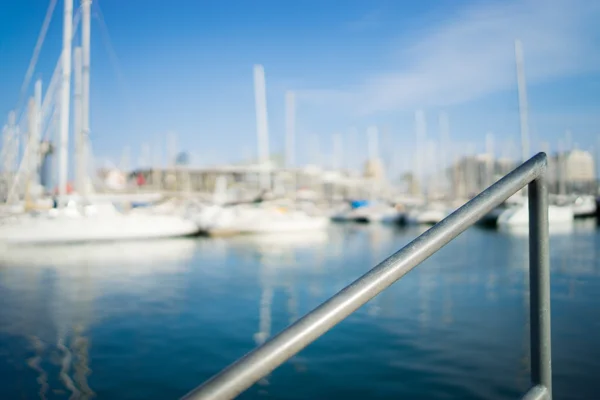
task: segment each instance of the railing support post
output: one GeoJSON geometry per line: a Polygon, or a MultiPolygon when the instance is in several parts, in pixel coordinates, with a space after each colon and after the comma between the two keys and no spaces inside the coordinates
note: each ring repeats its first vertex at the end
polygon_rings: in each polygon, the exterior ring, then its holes
{"type": "Polygon", "coordinates": [[[547,399],[552,400],[551,340],[550,297],[549,225],[548,220],[548,194],[544,172],[529,184],[529,242],[530,262],[529,271],[530,299],[530,329],[531,351],[531,373],[533,385],[541,385],[547,389],[547,399]]]}

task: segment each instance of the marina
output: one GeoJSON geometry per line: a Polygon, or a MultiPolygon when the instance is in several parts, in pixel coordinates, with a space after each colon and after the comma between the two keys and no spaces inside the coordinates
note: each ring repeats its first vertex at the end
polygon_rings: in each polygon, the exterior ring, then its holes
{"type": "MultiPolygon", "coordinates": [[[[599,388],[596,378],[600,372],[600,299],[600,222],[599,147],[589,146],[591,133],[576,133],[575,138],[586,143],[581,149],[568,128],[562,135],[540,135],[528,96],[536,96],[539,50],[532,49],[534,85],[527,87],[524,44],[518,36],[508,41],[512,78],[515,138],[490,131],[470,137],[450,123],[454,103],[431,106],[417,102],[401,112],[410,119],[410,130],[393,127],[360,108],[317,135],[308,111],[311,91],[294,87],[293,73],[283,79],[275,64],[248,63],[243,80],[251,85],[251,97],[240,97],[252,116],[244,120],[245,140],[256,148],[244,156],[208,157],[210,140],[230,141],[229,152],[238,151],[234,138],[214,131],[203,144],[162,128],[156,144],[139,132],[130,132],[137,139],[139,162],[132,162],[128,136],[93,129],[111,119],[92,103],[106,78],[90,60],[119,64],[99,0],[50,0],[15,107],[6,114],[0,150],[0,297],[6,301],[0,311],[0,398],[83,399],[261,399],[366,398],[455,399],[594,399],[599,388]],[[107,139],[123,150],[121,163],[99,163],[97,147],[107,151],[107,139]],[[201,148],[210,162],[193,162],[194,147],[201,148]],[[341,129],[361,117],[361,128],[341,129]],[[47,36],[50,23],[61,25],[47,36]]],[[[335,112],[318,124],[330,126],[335,112]]]]}

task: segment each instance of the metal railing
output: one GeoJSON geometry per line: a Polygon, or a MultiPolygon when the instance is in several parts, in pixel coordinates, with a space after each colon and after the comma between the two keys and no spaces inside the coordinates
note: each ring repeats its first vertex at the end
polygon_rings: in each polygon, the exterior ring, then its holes
{"type": "Polygon", "coordinates": [[[425,260],[515,193],[528,185],[529,219],[529,240],[531,375],[532,387],[523,398],[529,400],[552,399],[550,317],[549,237],[548,230],[548,194],[544,176],[547,164],[547,154],[538,153],[437,224],[286,329],[240,359],[186,395],[183,399],[232,399],[293,356],[425,260]]]}

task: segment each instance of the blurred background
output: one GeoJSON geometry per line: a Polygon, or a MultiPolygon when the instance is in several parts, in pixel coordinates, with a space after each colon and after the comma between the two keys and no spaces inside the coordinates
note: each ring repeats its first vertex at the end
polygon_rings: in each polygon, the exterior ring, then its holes
{"type": "MultiPolygon", "coordinates": [[[[24,0],[0,3],[0,269],[0,347],[0,398],[178,398],[300,317],[540,151],[548,154],[549,224],[551,239],[553,365],[556,398],[591,399],[599,389],[595,378],[600,372],[600,337],[598,233],[598,181],[600,149],[600,58],[598,50],[600,6],[583,0],[425,1],[413,4],[381,0],[343,2],[96,0],[24,0]]],[[[528,211],[525,193],[520,191],[437,254],[241,396],[245,398],[415,398],[505,399],[519,397],[529,388],[528,211]]]]}

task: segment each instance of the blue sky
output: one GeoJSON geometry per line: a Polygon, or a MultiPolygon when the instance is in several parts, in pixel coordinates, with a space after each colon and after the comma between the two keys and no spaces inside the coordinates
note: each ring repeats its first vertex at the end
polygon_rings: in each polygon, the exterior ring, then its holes
{"type": "MultiPolygon", "coordinates": [[[[266,73],[271,151],[284,149],[284,91],[295,90],[297,97],[297,159],[300,164],[316,160],[308,152],[318,144],[324,162],[330,158],[334,132],[342,133],[346,155],[360,161],[366,157],[366,127],[377,124],[382,132],[380,153],[393,160],[396,169],[410,168],[414,151],[414,111],[422,108],[426,113],[429,139],[439,138],[438,117],[440,111],[448,112],[454,151],[483,150],[486,132],[494,132],[497,154],[518,153],[519,127],[514,48],[514,38],[523,40],[529,97],[532,152],[545,140],[553,150],[568,128],[579,148],[591,148],[600,136],[600,28],[593,26],[600,16],[600,3],[582,0],[471,1],[461,0],[388,1],[382,0],[224,1],[94,0],[92,26],[91,124],[94,155],[99,160],[119,161],[125,147],[129,147],[130,164],[137,165],[144,142],[164,160],[167,132],[175,132],[179,149],[190,151],[193,163],[204,164],[233,161],[256,154],[256,137],[252,66],[263,63],[266,73]]],[[[15,104],[49,0],[0,1],[0,114],[3,120],[15,104]]],[[[62,30],[62,4],[59,0],[34,76],[47,82],[59,58],[62,30]]]]}

